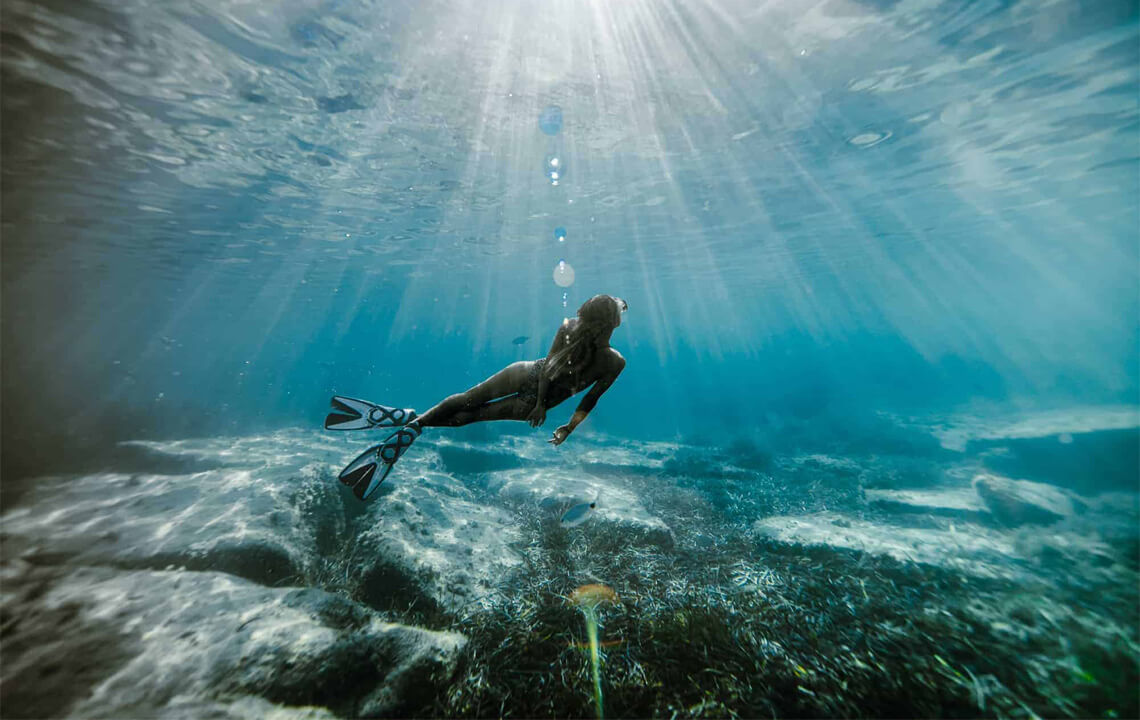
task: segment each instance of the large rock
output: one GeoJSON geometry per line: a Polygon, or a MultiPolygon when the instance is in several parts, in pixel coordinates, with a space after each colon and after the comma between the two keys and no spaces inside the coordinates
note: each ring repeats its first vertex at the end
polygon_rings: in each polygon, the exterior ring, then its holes
{"type": "Polygon", "coordinates": [[[628,537],[630,541],[669,546],[673,543],[672,532],[665,522],[648,511],[641,502],[631,480],[614,473],[594,474],[575,469],[538,467],[493,473],[487,477],[488,490],[497,494],[502,501],[517,508],[521,512],[540,512],[555,521],[568,509],[578,503],[598,501],[591,522],[607,524],[628,537]]]}
{"type": "Polygon", "coordinates": [[[21,505],[3,514],[6,555],[20,554],[30,561],[45,564],[63,563],[161,569],[169,566],[227,572],[270,585],[299,582],[311,574],[318,555],[339,543],[345,530],[345,512],[335,480],[321,464],[227,467],[184,475],[105,473],[84,476],[40,478],[21,499],[21,505]]]}
{"type": "Polygon", "coordinates": [[[1108,405],[1104,406],[1078,406],[1057,410],[978,415],[963,414],[910,420],[911,427],[924,428],[939,440],[944,448],[960,452],[967,452],[979,459],[986,469],[993,473],[1053,484],[1087,495],[1108,491],[1135,491],[1140,457],[1140,407],[1108,405]]]}
{"type": "Polygon", "coordinates": [[[988,515],[988,511],[975,490],[967,485],[960,486],[905,490],[893,489],[868,489],[864,491],[868,506],[894,514],[932,515],[966,521],[984,521],[988,515]]]}
{"type": "Polygon", "coordinates": [[[980,474],[973,479],[973,486],[978,496],[994,516],[1002,523],[1013,527],[1030,524],[1043,525],[1055,523],[1084,511],[1086,505],[1071,494],[1050,485],[1020,480],[1014,480],[990,474],[980,474]]]}
{"type": "Polygon", "coordinates": [[[601,463],[612,469],[622,467],[634,457],[623,447],[605,453],[588,443],[564,453],[554,450],[539,437],[507,435],[487,445],[430,436],[425,444],[419,441],[401,460],[376,497],[355,522],[355,543],[347,568],[355,589],[370,605],[401,610],[412,606],[457,614],[490,601],[523,562],[515,548],[522,539],[517,513],[548,513],[554,520],[572,503],[600,498],[594,521],[609,524],[626,532],[631,540],[670,545],[673,538],[667,526],[644,508],[620,471],[602,475],[535,465],[563,454],[567,462],[601,463]]]}
{"type": "Polygon", "coordinates": [[[758,535],[785,543],[808,546],[820,546],[859,551],[874,555],[885,555],[901,561],[908,561],[953,568],[966,574],[984,577],[1011,577],[1016,573],[1007,560],[1018,555],[1014,538],[996,530],[972,525],[959,528],[951,524],[948,529],[905,527],[863,520],[828,511],[796,516],[773,516],[756,521],[752,527],[758,535]]]}
{"type": "Polygon", "coordinates": [[[317,590],[271,589],[220,573],[139,571],[87,568],[67,573],[58,568],[37,568],[18,562],[5,566],[3,603],[4,651],[3,678],[5,715],[12,717],[271,717],[381,716],[406,715],[423,707],[449,680],[465,642],[464,637],[388,623],[371,611],[343,598],[317,590]]]}
{"type": "Polygon", "coordinates": [[[443,463],[433,438],[418,442],[398,464],[373,501],[362,503],[336,481],[336,472],[378,437],[366,433],[334,434],[295,429],[247,438],[214,438],[133,444],[145,452],[213,465],[215,469],[189,474],[106,473],[94,475],[38,479],[16,507],[3,515],[4,555],[41,565],[106,566],[133,569],[180,569],[228,572],[269,586],[317,584],[357,592],[376,608],[403,609],[413,605],[453,611],[493,591],[519,559],[509,546],[519,538],[510,512],[485,502],[473,486],[439,470],[443,463]]]}
{"type": "MultiPolygon", "coordinates": [[[[632,440],[617,438],[599,433],[585,432],[578,430],[567,442],[555,449],[556,456],[568,463],[616,467],[660,473],[666,462],[677,453],[680,446],[676,443],[632,440]]],[[[549,453],[551,448],[542,438],[547,452],[542,458],[549,462],[551,457],[549,453]]]]}
{"type": "Polygon", "coordinates": [[[511,546],[521,540],[513,514],[479,496],[476,489],[448,474],[428,469],[429,459],[422,466],[404,466],[403,458],[377,498],[368,504],[355,539],[348,569],[364,598],[373,606],[400,609],[422,602],[448,612],[457,612],[493,593],[522,560],[511,546]]]}
{"type": "Polygon", "coordinates": [[[623,440],[579,430],[563,445],[554,447],[548,443],[549,433],[539,430],[527,435],[506,435],[482,442],[459,441],[445,436],[438,437],[435,447],[443,462],[442,469],[461,477],[548,465],[597,467],[622,470],[631,474],[651,472],[658,475],[666,461],[678,452],[677,444],[623,440]]]}

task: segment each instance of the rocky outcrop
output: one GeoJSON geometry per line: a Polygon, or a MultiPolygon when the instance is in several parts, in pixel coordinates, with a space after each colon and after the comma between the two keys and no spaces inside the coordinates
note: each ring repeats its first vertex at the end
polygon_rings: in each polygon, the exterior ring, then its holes
{"type": "Polygon", "coordinates": [[[348,570],[362,596],[373,606],[398,609],[422,602],[448,612],[460,612],[464,606],[488,596],[521,561],[511,546],[519,540],[516,521],[508,510],[482,500],[476,489],[443,472],[421,469],[415,473],[400,467],[405,474],[391,484],[376,501],[367,505],[352,550],[348,570]]]}
{"type": "Polygon", "coordinates": [[[555,523],[567,509],[576,504],[597,501],[597,506],[589,522],[605,524],[620,532],[632,542],[641,542],[668,547],[673,543],[672,532],[665,522],[648,511],[628,482],[616,474],[591,474],[575,469],[540,467],[493,473],[487,478],[488,490],[496,494],[504,503],[518,508],[520,512],[539,512],[555,523]]]}
{"type": "Polygon", "coordinates": [[[1135,491],[1140,457],[1140,409],[1134,405],[1112,406],[1074,407],[1052,410],[976,416],[965,414],[899,422],[930,432],[947,449],[975,456],[988,471],[997,474],[1047,483],[1087,495],[1111,491],[1135,491]]]}
{"type": "Polygon", "coordinates": [[[809,546],[820,546],[887,556],[899,560],[952,568],[969,575],[981,577],[1011,577],[1015,571],[1009,566],[1008,559],[1018,554],[1012,538],[996,530],[973,526],[960,528],[950,525],[947,529],[899,526],[862,520],[834,512],[819,512],[805,515],[768,517],[754,522],[753,529],[759,536],[790,544],[809,546]]]}
{"type": "Polygon", "coordinates": [[[466,520],[489,515],[460,483],[431,469],[440,463],[428,442],[402,467],[408,474],[389,479],[382,498],[366,506],[335,481],[335,470],[360,447],[349,438],[329,438],[310,431],[284,431],[255,438],[146,443],[146,453],[170,455],[212,469],[184,474],[109,473],[37,479],[3,518],[4,588],[24,587],[27,591],[4,597],[4,709],[23,708],[23,715],[238,717],[292,716],[303,706],[302,717],[387,715],[414,712],[454,664],[462,638],[384,623],[373,610],[434,603],[451,610],[468,586],[484,588],[502,574],[471,559],[493,556],[500,565],[511,554],[502,545],[511,533],[496,526],[483,538],[464,533],[466,520]],[[372,604],[373,609],[319,590],[285,588],[315,585],[339,590],[372,604]]]}
{"type": "Polygon", "coordinates": [[[971,486],[954,486],[937,488],[904,490],[886,489],[866,489],[865,496],[869,507],[895,515],[904,514],[929,515],[963,521],[982,522],[987,520],[989,513],[976,491],[971,486]]]}
{"type": "Polygon", "coordinates": [[[973,479],[972,484],[978,496],[997,520],[1008,526],[1014,527],[1024,525],[1046,525],[1055,523],[1084,511],[1085,504],[1070,493],[1050,485],[1020,480],[1016,480],[989,474],[980,474],[973,479]]]}
{"type": "Polygon", "coordinates": [[[372,611],[336,595],[313,589],[272,589],[217,572],[120,571],[108,568],[86,568],[67,573],[60,568],[37,568],[18,561],[4,568],[5,715],[13,717],[151,717],[252,716],[326,717],[330,714],[357,717],[404,716],[424,706],[449,680],[465,642],[462,636],[388,623],[372,611]]]}
{"type": "Polygon", "coordinates": [[[231,467],[184,475],[130,474],[108,473],[74,477],[40,478],[23,499],[26,505],[5,514],[3,527],[8,551],[40,565],[61,563],[159,569],[169,567],[226,572],[268,585],[297,584],[312,572],[314,560],[344,533],[344,515],[340,495],[327,470],[311,463],[302,467],[231,467]]]}

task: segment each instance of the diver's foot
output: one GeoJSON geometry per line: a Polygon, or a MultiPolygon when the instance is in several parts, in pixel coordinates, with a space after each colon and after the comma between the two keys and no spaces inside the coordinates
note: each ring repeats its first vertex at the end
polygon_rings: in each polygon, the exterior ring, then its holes
{"type": "Polygon", "coordinates": [[[342,470],[338,477],[342,483],[351,487],[356,497],[366,501],[372,496],[389,474],[397,461],[421,433],[419,423],[413,422],[395,431],[382,444],[371,447],[363,452],[351,463],[342,470]]]}
{"type": "Polygon", "coordinates": [[[416,420],[417,416],[415,411],[411,409],[386,407],[362,400],[343,396],[333,396],[330,402],[333,409],[325,418],[325,428],[332,430],[353,430],[403,426],[416,420]]]}

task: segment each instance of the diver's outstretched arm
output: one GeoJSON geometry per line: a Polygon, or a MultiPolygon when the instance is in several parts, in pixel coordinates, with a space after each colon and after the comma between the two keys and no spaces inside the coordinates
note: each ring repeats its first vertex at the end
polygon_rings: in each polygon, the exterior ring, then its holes
{"type": "Polygon", "coordinates": [[[596,382],[579,404],[568,423],[556,429],[549,442],[556,446],[561,444],[580,423],[584,421],[602,395],[613,383],[625,367],[625,361],[623,357],[613,350],[614,360],[611,370],[596,382]]]}

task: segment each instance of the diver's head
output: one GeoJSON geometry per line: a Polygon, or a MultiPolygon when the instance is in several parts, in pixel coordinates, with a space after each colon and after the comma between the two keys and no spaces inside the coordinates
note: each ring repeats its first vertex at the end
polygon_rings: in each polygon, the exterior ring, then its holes
{"type": "Polygon", "coordinates": [[[560,347],[552,349],[545,365],[546,376],[552,381],[564,374],[579,372],[598,349],[607,347],[613,330],[621,324],[621,315],[628,307],[625,301],[613,296],[601,294],[590,298],[577,310],[577,322],[573,323],[567,318],[564,322],[564,327],[568,328],[568,333],[560,347]]]}
{"type": "Polygon", "coordinates": [[[615,328],[621,325],[621,315],[629,308],[625,300],[609,295],[601,294],[588,299],[577,311],[578,318],[584,323],[595,326],[615,328]]]}

